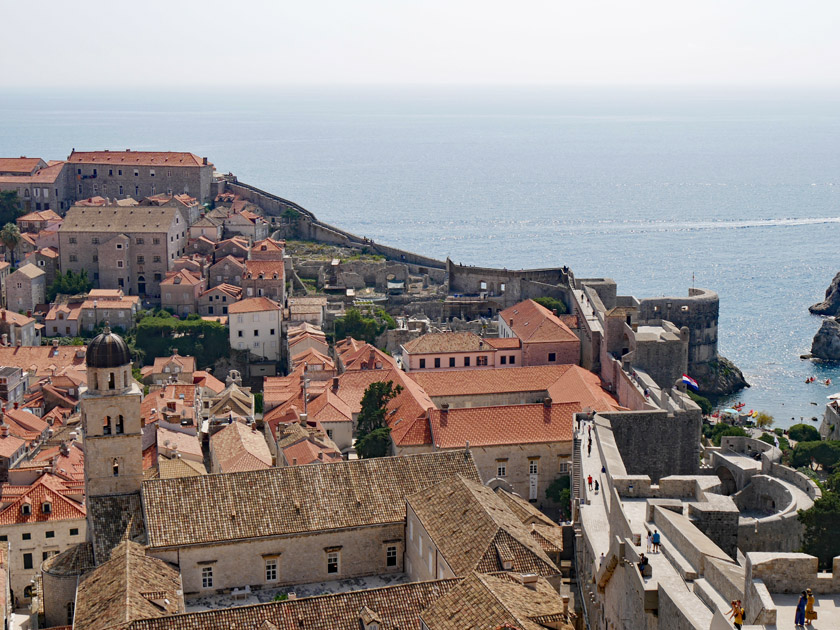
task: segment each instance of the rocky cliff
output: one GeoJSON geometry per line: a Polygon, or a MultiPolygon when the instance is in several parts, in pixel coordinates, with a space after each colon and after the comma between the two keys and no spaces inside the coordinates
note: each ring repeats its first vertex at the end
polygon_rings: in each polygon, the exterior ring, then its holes
{"type": "Polygon", "coordinates": [[[840,360],[840,323],[837,318],[830,318],[824,320],[812,343],[811,354],[812,358],[827,360],[840,360]]]}
{"type": "Polygon", "coordinates": [[[692,377],[697,380],[700,392],[704,396],[716,397],[729,395],[749,386],[739,368],[730,360],[718,354],[717,360],[702,364],[692,369],[692,377]]]}
{"type": "Polygon", "coordinates": [[[812,314],[836,316],[840,313],[840,272],[834,278],[826,291],[824,301],[813,305],[808,309],[812,314]]]}

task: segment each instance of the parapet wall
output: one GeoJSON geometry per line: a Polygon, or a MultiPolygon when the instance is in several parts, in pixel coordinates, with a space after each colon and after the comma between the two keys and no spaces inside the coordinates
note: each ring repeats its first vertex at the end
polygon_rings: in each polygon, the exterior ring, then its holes
{"type": "Polygon", "coordinates": [[[562,300],[566,306],[570,306],[570,299],[567,292],[573,280],[572,272],[568,267],[558,268],[523,270],[512,270],[472,266],[457,264],[447,259],[446,266],[449,285],[448,290],[449,294],[479,295],[484,293],[500,302],[505,307],[513,305],[525,299],[546,295],[548,287],[554,290],[555,296],[562,300]]]}
{"type": "Polygon", "coordinates": [[[645,298],[640,301],[639,324],[664,318],[679,327],[687,326],[690,332],[688,363],[690,371],[694,365],[714,361],[717,357],[719,306],[719,296],[710,290],[690,288],[688,297],[669,297],[645,298]]]}
{"type": "Polygon", "coordinates": [[[798,593],[810,587],[816,594],[840,593],[840,556],[833,558],[832,573],[818,573],[818,558],[803,553],[763,552],[748,552],[746,556],[746,579],[748,584],[755,579],[760,579],[771,593],[798,593]]]}

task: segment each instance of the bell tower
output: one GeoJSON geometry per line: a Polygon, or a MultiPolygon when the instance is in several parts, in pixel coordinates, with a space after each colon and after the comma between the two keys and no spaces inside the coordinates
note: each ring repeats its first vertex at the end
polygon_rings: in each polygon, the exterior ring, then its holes
{"type": "Polygon", "coordinates": [[[86,498],[140,492],[143,478],[142,465],[142,429],[140,415],[142,391],[131,375],[131,360],[127,344],[106,325],[104,332],[93,339],[88,347],[86,355],[87,377],[87,390],[81,394],[81,411],[85,450],[85,476],[86,498]]]}

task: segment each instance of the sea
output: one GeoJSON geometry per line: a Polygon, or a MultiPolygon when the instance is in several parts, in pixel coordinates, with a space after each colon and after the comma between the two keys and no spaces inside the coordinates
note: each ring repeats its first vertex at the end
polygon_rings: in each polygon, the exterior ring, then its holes
{"type": "Polygon", "coordinates": [[[840,265],[840,92],[795,89],[679,88],[388,86],[257,88],[236,88],[224,82],[198,89],[0,91],[0,155],[64,159],[72,149],[184,150],[209,157],[219,171],[235,173],[241,180],[300,203],[323,220],[383,243],[460,263],[517,269],[569,265],[578,277],[612,277],[621,293],[639,296],[685,295],[691,286],[710,288],[720,295],[719,350],[742,369],[751,387],[720,403],[770,412],[780,427],[821,418],[828,395],[840,391],[840,365],[801,360],[821,322],[806,309],[820,299],[840,265]]]}

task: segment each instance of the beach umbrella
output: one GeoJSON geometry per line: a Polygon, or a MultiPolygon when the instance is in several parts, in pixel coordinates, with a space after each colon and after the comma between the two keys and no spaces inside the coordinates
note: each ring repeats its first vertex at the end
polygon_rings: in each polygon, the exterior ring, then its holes
{"type": "Polygon", "coordinates": [[[730,409],[725,409],[723,412],[727,414],[734,415],[739,415],[740,413],[739,411],[735,409],[729,408],[730,409]]]}

